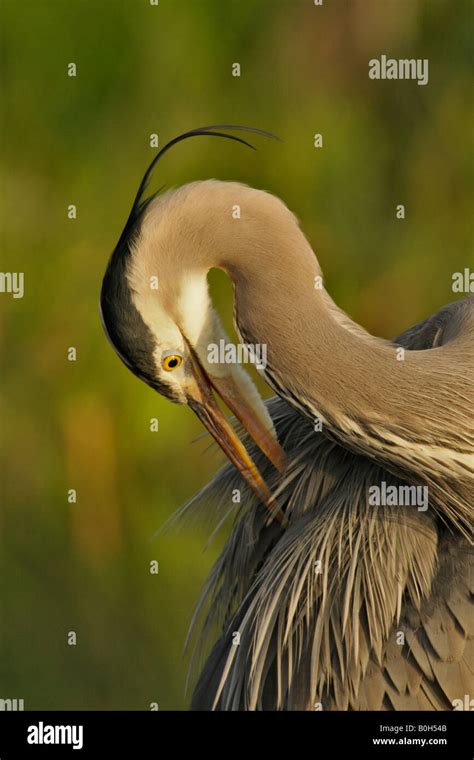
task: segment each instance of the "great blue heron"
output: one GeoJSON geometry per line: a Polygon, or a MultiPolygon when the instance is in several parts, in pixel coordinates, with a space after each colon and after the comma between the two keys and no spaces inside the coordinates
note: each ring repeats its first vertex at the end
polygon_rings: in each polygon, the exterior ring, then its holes
{"type": "Polygon", "coordinates": [[[102,324],[124,364],[159,393],[194,410],[232,462],[183,511],[212,503],[219,521],[234,512],[234,528],[204,590],[193,624],[204,617],[201,638],[218,628],[218,639],[201,673],[192,702],[193,709],[390,709],[461,709],[474,696],[472,622],[470,599],[471,526],[474,473],[473,385],[474,381],[474,299],[469,297],[451,304],[390,342],[369,335],[338,308],[322,286],[320,266],[293,213],[275,196],[235,182],[199,181],[143,201],[144,191],[156,160],[175,143],[192,136],[217,135],[245,142],[222,127],[207,127],[181,135],[163,148],[147,171],[105,275],[101,297],[102,324]],[[237,364],[211,364],[208,347],[226,338],[208,295],[207,272],[215,266],[225,271],[234,283],[236,328],[243,343],[266,346],[265,378],[278,395],[264,405],[246,373],[237,364]],[[221,396],[242,426],[243,443],[217,406],[213,391],[221,396]],[[417,493],[428,488],[429,506],[401,495],[417,493]],[[370,500],[373,487],[396,495],[381,502],[370,500]],[[244,489],[241,503],[233,504],[233,489],[244,489]]]}

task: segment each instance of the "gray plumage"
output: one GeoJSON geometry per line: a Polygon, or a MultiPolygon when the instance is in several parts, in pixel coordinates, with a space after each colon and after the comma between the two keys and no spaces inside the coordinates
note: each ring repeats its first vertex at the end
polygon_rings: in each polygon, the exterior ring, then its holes
{"type": "MultiPolygon", "coordinates": [[[[470,593],[474,592],[473,550],[457,523],[408,507],[369,507],[368,486],[383,481],[394,485],[405,482],[316,432],[309,421],[276,396],[267,403],[281,442],[289,457],[288,470],[275,491],[292,523],[286,532],[274,523],[267,527],[267,514],[248,490],[238,511],[232,533],[209,578],[194,617],[192,632],[200,628],[198,650],[216,629],[223,631],[202,671],[192,701],[192,709],[262,709],[445,710],[453,709],[453,701],[474,693],[474,619],[470,593]],[[232,633],[240,632],[240,646],[232,644],[232,633]],[[323,573],[315,573],[315,561],[322,561],[323,573]]],[[[416,351],[439,346],[462,312],[474,312],[473,297],[450,305],[394,340],[399,345],[416,351]]],[[[179,516],[214,508],[218,522],[236,511],[229,498],[233,489],[244,487],[238,473],[228,466],[181,511],[179,516]]],[[[272,485],[278,478],[255,446],[250,451],[265,479],[272,485]]]]}

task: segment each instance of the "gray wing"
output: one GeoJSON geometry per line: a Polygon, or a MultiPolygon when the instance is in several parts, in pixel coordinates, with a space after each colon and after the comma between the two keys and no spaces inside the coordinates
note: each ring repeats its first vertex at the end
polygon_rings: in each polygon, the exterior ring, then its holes
{"type": "MultiPolygon", "coordinates": [[[[218,638],[203,668],[193,696],[192,709],[275,709],[432,710],[463,709],[467,695],[474,694],[473,611],[472,607],[473,547],[452,527],[433,516],[407,508],[374,508],[367,503],[368,486],[383,479],[389,484],[399,483],[393,475],[314,432],[310,424],[282,400],[273,398],[267,404],[290,462],[284,481],[277,482],[274,472],[255,448],[251,452],[266,479],[275,488],[290,519],[290,528],[284,533],[278,524],[266,525],[267,513],[246,490],[234,468],[226,467],[183,512],[214,503],[219,523],[233,513],[230,495],[237,487],[244,493],[232,533],[206,585],[192,625],[201,630],[195,661],[199,661],[200,649],[212,635],[218,638]]],[[[438,346],[474,314],[472,297],[445,307],[432,317],[408,330],[393,341],[409,349],[421,350],[438,346]]]]}

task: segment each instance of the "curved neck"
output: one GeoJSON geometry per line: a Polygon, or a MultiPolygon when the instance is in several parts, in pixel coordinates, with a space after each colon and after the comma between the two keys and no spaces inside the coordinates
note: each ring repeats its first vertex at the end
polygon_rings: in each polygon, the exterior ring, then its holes
{"type": "Polygon", "coordinates": [[[173,293],[182,272],[192,272],[202,280],[211,267],[220,267],[228,273],[234,283],[236,323],[244,342],[266,344],[268,381],[282,397],[309,416],[321,419],[327,432],[342,441],[346,447],[387,464],[395,472],[453,484],[474,477],[473,448],[473,424],[467,428],[474,395],[472,325],[457,324],[443,346],[425,351],[400,351],[391,343],[374,337],[352,322],[334,303],[321,285],[321,269],[292,212],[276,197],[242,185],[214,180],[190,184],[152,203],[142,226],[141,249],[149,256],[151,271],[158,254],[171,285],[163,291],[173,293]]]}
{"type": "Polygon", "coordinates": [[[328,432],[356,452],[385,463],[397,474],[420,476],[434,481],[463,479],[474,476],[474,424],[469,432],[463,424],[474,397],[473,375],[474,359],[472,340],[462,329],[441,347],[423,351],[404,350],[390,342],[374,337],[357,325],[336,306],[322,285],[321,272],[317,259],[292,214],[286,209],[276,220],[258,227],[258,236],[253,223],[237,222],[214,264],[226,270],[234,283],[236,323],[243,341],[267,345],[267,379],[276,391],[311,418],[319,418],[328,432]]]}

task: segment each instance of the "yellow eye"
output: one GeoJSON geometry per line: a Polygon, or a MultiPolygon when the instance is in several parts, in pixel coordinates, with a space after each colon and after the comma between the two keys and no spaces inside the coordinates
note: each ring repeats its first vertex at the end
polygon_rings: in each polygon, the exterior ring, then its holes
{"type": "Polygon", "coordinates": [[[172,372],[180,366],[182,362],[182,356],[175,354],[171,354],[163,358],[162,362],[162,366],[164,370],[168,372],[172,372]]]}

